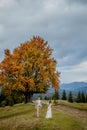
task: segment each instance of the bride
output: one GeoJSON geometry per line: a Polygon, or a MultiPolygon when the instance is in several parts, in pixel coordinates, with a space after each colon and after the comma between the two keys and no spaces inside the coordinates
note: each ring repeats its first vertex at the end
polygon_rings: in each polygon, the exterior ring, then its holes
{"type": "Polygon", "coordinates": [[[52,118],[52,112],[51,108],[52,104],[50,99],[48,106],[46,116],[46,118],[52,118]]]}

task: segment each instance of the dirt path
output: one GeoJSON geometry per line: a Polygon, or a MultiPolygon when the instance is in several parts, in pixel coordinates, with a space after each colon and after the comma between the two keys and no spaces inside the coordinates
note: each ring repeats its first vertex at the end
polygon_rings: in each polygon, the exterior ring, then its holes
{"type": "Polygon", "coordinates": [[[63,112],[76,118],[77,118],[84,123],[87,123],[87,111],[81,110],[67,106],[61,105],[57,105],[59,106],[54,106],[53,108],[59,111],[63,112]]]}

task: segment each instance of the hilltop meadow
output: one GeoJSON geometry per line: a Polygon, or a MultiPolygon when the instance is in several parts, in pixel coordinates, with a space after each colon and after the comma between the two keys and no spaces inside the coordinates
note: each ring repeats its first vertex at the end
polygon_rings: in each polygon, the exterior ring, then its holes
{"type": "Polygon", "coordinates": [[[47,101],[43,101],[43,103],[40,114],[40,117],[37,118],[36,115],[36,111],[34,102],[25,104],[23,103],[12,106],[0,107],[0,130],[87,130],[87,104],[79,103],[70,103],[66,101],[57,101],[55,105],[53,102],[52,109],[53,118],[51,119],[46,119],[45,117],[47,109],[47,101]]]}

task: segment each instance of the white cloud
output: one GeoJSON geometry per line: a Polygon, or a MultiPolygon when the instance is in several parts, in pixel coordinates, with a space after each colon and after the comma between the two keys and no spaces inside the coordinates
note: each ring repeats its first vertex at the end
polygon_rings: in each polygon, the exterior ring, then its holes
{"type": "Polygon", "coordinates": [[[84,62],[83,62],[80,64],[74,66],[70,66],[66,67],[68,66],[64,67],[60,67],[59,70],[61,73],[60,81],[63,82],[69,82],[78,81],[76,80],[81,81],[87,81],[87,61],[86,61],[84,62]]]}
{"type": "Polygon", "coordinates": [[[13,5],[15,1],[13,0],[0,0],[0,7],[5,8],[3,7],[8,7],[13,5]]]}
{"type": "Polygon", "coordinates": [[[48,41],[48,43],[53,50],[53,55],[58,62],[58,70],[60,70],[62,75],[61,78],[65,81],[70,81],[75,79],[79,80],[80,78],[84,79],[87,77],[83,75],[87,75],[86,71],[84,71],[82,63],[83,65],[87,59],[87,35],[86,37],[87,31],[87,5],[85,0],[81,1],[82,0],[78,0],[78,2],[71,0],[45,0],[43,1],[39,0],[35,1],[31,0],[0,0],[0,57],[1,55],[0,60],[2,60],[4,56],[3,51],[4,53],[4,49],[8,48],[11,50],[20,45],[20,43],[24,42],[32,38],[33,35],[40,35],[44,40],[48,41]]]}
{"type": "Polygon", "coordinates": [[[3,25],[0,25],[0,39],[3,37],[4,29],[3,25]]]}

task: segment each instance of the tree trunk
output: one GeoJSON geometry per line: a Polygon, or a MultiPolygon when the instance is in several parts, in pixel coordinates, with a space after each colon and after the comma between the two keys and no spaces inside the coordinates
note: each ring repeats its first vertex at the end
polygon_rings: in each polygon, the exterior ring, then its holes
{"type": "Polygon", "coordinates": [[[32,96],[33,94],[29,92],[30,93],[25,93],[25,103],[32,102],[32,96]]]}

